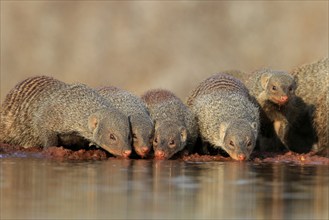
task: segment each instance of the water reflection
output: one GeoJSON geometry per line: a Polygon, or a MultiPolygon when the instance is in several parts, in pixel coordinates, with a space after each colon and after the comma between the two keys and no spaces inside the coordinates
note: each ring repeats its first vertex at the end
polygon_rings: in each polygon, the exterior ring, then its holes
{"type": "Polygon", "coordinates": [[[173,160],[166,161],[110,159],[106,161],[90,162],[61,162],[34,158],[3,158],[0,162],[0,201],[1,219],[34,218],[80,218],[98,219],[105,218],[139,219],[154,218],[195,219],[206,218],[225,219],[229,218],[248,219],[286,219],[291,218],[298,219],[302,218],[307,219],[328,218],[328,189],[329,171],[327,166],[296,166],[277,164],[272,165],[232,162],[222,162],[190,163],[173,160]]]}

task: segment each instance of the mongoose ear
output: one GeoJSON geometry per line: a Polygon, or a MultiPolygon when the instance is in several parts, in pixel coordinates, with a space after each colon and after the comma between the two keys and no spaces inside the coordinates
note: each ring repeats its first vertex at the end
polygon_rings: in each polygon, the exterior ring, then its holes
{"type": "Polygon", "coordinates": [[[89,116],[88,121],[88,127],[90,131],[94,131],[96,128],[98,124],[98,120],[99,122],[97,115],[95,114],[91,114],[93,115],[89,116]]]}
{"type": "Polygon", "coordinates": [[[261,84],[261,86],[264,90],[265,89],[271,76],[271,74],[269,73],[263,73],[260,80],[261,84]]]}
{"type": "Polygon", "coordinates": [[[224,122],[223,121],[220,125],[219,132],[219,136],[221,140],[225,140],[224,139],[228,125],[228,123],[224,122]]]}
{"type": "Polygon", "coordinates": [[[257,123],[256,122],[252,122],[251,125],[252,129],[256,130],[257,132],[257,123]]]}
{"type": "Polygon", "coordinates": [[[183,142],[185,142],[187,138],[187,131],[185,127],[181,127],[180,129],[181,133],[180,134],[182,143],[183,142]]]}
{"type": "Polygon", "coordinates": [[[155,130],[157,130],[159,126],[159,123],[156,121],[154,121],[154,126],[155,130]]]}

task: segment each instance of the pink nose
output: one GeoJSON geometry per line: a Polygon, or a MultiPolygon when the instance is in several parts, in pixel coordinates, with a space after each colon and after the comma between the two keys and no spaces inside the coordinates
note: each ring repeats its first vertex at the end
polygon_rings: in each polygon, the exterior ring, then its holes
{"type": "Polygon", "coordinates": [[[131,152],[131,150],[124,150],[122,154],[124,158],[125,157],[126,158],[130,156],[131,152]]]}
{"type": "Polygon", "coordinates": [[[240,154],[237,156],[239,161],[244,161],[246,158],[247,157],[243,154],[240,154]]]}
{"type": "Polygon", "coordinates": [[[288,100],[288,96],[281,96],[281,100],[280,98],[281,102],[287,102],[288,100]]]}
{"type": "Polygon", "coordinates": [[[142,147],[138,149],[136,149],[137,154],[141,156],[141,157],[145,157],[148,153],[150,150],[148,147],[144,146],[145,147],[142,147]]]}
{"type": "Polygon", "coordinates": [[[158,158],[163,158],[165,156],[165,152],[161,150],[157,150],[155,153],[155,157],[158,158]]]}
{"type": "Polygon", "coordinates": [[[150,149],[149,148],[144,146],[145,147],[141,147],[141,152],[146,154],[147,153],[148,153],[150,149]]]}

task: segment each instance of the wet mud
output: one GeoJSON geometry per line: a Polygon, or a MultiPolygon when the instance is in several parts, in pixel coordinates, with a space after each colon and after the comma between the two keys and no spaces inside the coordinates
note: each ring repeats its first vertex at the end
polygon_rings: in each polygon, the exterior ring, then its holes
{"type": "MultiPolygon", "coordinates": [[[[0,144],[0,157],[36,157],[53,159],[64,160],[105,160],[114,157],[105,151],[99,148],[93,148],[74,150],[62,147],[50,147],[46,148],[38,147],[32,147],[26,148],[19,146],[14,146],[6,144],[0,144]]],[[[312,152],[306,153],[284,152],[264,152],[257,151],[253,152],[249,161],[256,163],[289,163],[301,165],[329,165],[329,157],[319,156],[312,152]]],[[[222,161],[222,162],[229,161],[234,161],[233,159],[227,156],[221,155],[202,155],[195,153],[197,154],[186,155],[179,157],[175,157],[176,160],[180,160],[192,162],[199,162],[222,161]]],[[[152,157],[147,159],[153,159],[152,157]]]]}

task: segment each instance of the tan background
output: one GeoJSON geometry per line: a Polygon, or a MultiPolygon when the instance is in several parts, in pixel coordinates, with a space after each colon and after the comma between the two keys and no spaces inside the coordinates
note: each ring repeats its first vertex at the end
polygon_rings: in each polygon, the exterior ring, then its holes
{"type": "Polygon", "coordinates": [[[199,1],[123,1],[119,2],[113,1],[5,1],[1,0],[1,102],[9,90],[18,82],[29,76],[41,74],[51,75],[66,82],[82,82],[94,87],[106,85],[114,85],[131,91],[139,95],[151,88],[167,88],[176,93],[180,98],[185,99],[189,92],[201,80],[216,72],[231,69],[238,69],[249,72],[262,67],[270,67],[283,70],[289,70],[298,65],[316,60],[328,55],[328,1],[199,1]]]}

